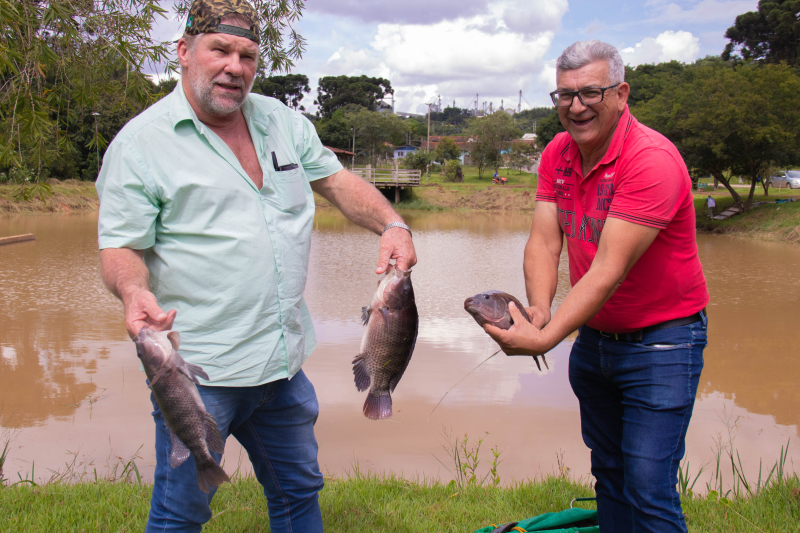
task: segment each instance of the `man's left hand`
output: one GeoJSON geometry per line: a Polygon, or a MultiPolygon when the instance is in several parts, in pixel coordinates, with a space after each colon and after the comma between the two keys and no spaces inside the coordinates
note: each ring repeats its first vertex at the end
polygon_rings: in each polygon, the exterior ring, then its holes
{"type": "Polygon", "coordinates": [[[410,232],[405,229],[397,227],[393,227],[385,231],[381,236],[378,262],[376,270],[376,274],[383,274],[386,270],[389,264],[390,259],[396,259],[396,268],[404,271],[408,270],[416,264],[417,260],[416,254],[410,232]]]}
{"type": "Polygon", "coordinates": [[[529,355],[534,356],[543,355],[555,346],[542,329],[535,326],[526,320],[512,301],[509,305],[509,311],[514,323],[507,331],[488,324],[484,325],[484,329],[500,346],[504,353],[508,355],[529,355]]]}

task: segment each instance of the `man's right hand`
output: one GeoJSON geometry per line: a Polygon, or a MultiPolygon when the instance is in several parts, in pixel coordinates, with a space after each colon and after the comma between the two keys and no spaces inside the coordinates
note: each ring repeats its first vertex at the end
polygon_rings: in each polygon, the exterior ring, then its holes
{"type": "Polygon", "coordinates": [[[132,340],[138,334],[142,327],[147,327],[159,331],[164,331],[172,329],[172,328],[177,311],[172,310],[167,313],[160,308],[155,297],[152,292],[140,289],[127,295],[123,301],[125,313],[126,328],[132,340]]]}

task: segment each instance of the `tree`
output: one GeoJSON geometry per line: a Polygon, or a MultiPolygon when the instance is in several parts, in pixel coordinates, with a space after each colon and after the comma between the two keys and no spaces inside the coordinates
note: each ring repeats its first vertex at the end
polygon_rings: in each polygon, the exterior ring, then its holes
{"type": "Polygon", "coordinates": [[[542,150],[552,141],[557,134],[566,131],[561,122],[557,112],[546,117],[537,123],[537,128],[535,133],[537,134],[537,143],[542,150]]]}
{"type": "Polygon", "coordinates": [[[406,154],[406,156],[402,158],[403,168],[410,169],[425,171],[430,163],[432,162],[432,156],[430,152],[420,150],[416,150],[406,154]]]}
{"type": "Polygon", "coordinates": [[[275,98],[279,100],[286,105],[292,107],[296,110],[305,111],[305,106],[299,105],[306,93],[310,92],[309,82],[308,77],[302,74],[286,74],[288,75],[268,76],[258,76],[254,81],[252,92],[275,98]]]}
{"type": "Polygon", "coordinates": [[[463,182],[463,174],[461,171],[461,165],[459,160],[455,159],[450,159],[452,160],[447,160],[444,166],[444,182],[463,182]]]}
{"type": "Polygon", "coordinates": [[[521,111],[520,113],[515,113],[513,116],[520,130],[524,133],[535,132],[538,128],[539,122],[550,115],[557,114],[557,108],[550,106],[552,107],[538,107],[521,111]]]}
{"type": "Polygon", "coordinates": [[[314,126],[321,141],[324,145],[347,150],[351,150],[353,134],[351,123],[346,118],[342,109],[337,109],[331,118],[327,119],[319,119],[314,122],[314,126]]]}
{"type": "Polygon", "coordinates": [[[521,140],[516,140],[511,143],[511,146],[508,152],[508,163],[510,167],[516,169],[521,173],[523,168],[527,168],[530,164],[530,157],[535,154],[536,150],[535,147],[528,143],[521,140]]]}
{"type": "Polygon", "coordinates": [[[501,111],[482,117],[475,117],[468,121],[470,134],[475,138],[480,153],[485,152],[485,159],[488,164],[492,164],[497,171],[501,161],[500,152],[510,146],[511,141],[519,137],[519,131],[510,115],[501,111]]]}
{"type": "Polygon", "coordinates": [[[344,118],[355,128],[356,140],[356,147],[362,147],[369,155],[370,159],[374,160],[381,155],[385,154],[390,147],[387,143],[399,144],[403,142],[407,130],[404,121],[394,114],[386,114],[362,108],[354,112],[344,112],[344,118]]]}
{"type": "Polygon", "coordinates": [[[453,139],[449,137],[444,137],[437,145],[433,153],[434,155],[434,160],[441,162],[445,162],[449,160],[459,159],[461,155],[462,149],[457,145],[453,139]]]}
{"type": "Polygon", "coordinates": [[[331,117],[335,110],[348,104],[355,104],[363,107],[371,111],[377,111],[382,99],[388,94],[392,94],[393,90],[389,81],[383,78],[372,78],[365,75],[357,76],[343,76],[329,76],[319,78],[318,95],[314,102],[319,108],[317,114],[326,117],[331,117]]]}
{"type": "MultiPolygon", "coordinates": [[[[19,196],[28,200],[35,194],[43,200],[50,190],[42,181],[49,168],[65,167],[68,159],[85,150],[93,157],[96,172],[98,151],[101,156],[116,130],[108,129],[109,138],[101,134],[101,128],[109,114],[122,110],[130,116],[160,96],[144,72],[165,64],[165,72],[177,72],[177,59],[169,60],[169,43],[159,42],[151,35],[156,17],[166,17],[166,11],[157,0],[105,0],[101,2],[60,0],[0,0],[0,116],[0,172],[14,169],[32,177],[33,187],[22,185],[19,196]],[[91,135],[89,139],[76,134],[76,128],[91,135]],[[116,103],[112,111],[102,107],[110,101],[116,103]],[[93,125],[96,112],[100,112],[97,129],[93,125]]],[[[302,52],[303,40],[290,26],[301,14],[302,0],[288,0],[276,4],[271,0],[253,0],[254,7],[262,16],[262,55],[273,70],[287,69],[302,52]]],[[[179,14],[186,14],[192,0],[177,0],[174,5],[179,14]]]]}
{"type": "Polygon", "coordinates": [[[723,173],[728,170],[733,175],[745,175],[751,184],[745,207],[749,207],[752,201],[758,175],[765,176],[771,164],[788,165],[796,162],[800,127],[800,110],[794,103],[800,91],[800,79],[788,65],[778,65],[745,63],[732,68],[720,62],[716,64],[702,64],[686,69],[687,78],[648,102],[639,104],[632,112],[643,122],[665,135],[676,144],[688,166],[696,171],[711,175],[725,186],[738,205],[743,201],[723,173]]]}
{"type": "Polygon", "coordinates": [[[496,155],[489,145],[476,140],[475,142],[471,143],[470,156],[473,165],[478,166],[478,179],[482,178],[483,171],[488,167],[494,165],[496,160],[496,155]]]}
{"type": "Polygon", "coordinates": [[[667,87],[673,84],[682,82],[685,65],[674,60],[666,63],[652,64],[644,64],[634,67],[626,66],[625,79],[631,88],[628,105],[632,107],[640,102],[650,100],[662,92],[667,87]]]}
{"type": "Polygon", "coordinates": [[[800,10],[800,3],[796,0],[759,0],[757,11],[744,13],[736,17],[735,24],[726,30],[725,37],[730,40],[721,56],[725,61],[739,56],[746,60],[761,60],[771,63],[784,61],[793,66],[799,65],[798,49],[800,45],[800,22],[797,15],[800,10]]]}

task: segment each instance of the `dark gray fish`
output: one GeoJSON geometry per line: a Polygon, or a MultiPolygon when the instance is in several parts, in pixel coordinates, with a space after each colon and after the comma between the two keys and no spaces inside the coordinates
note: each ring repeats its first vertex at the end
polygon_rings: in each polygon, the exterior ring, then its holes
{"type": "MultiPolygon", "coordinates": [[[[464,305],[465,310],[472,316],[481,327],[488,323],[489,324],[505,330],[509,329],[514,323],[509,311],[508,304],[513,301],[518,309],[526,320],[530,322],[531,320],[523,304],[513,296],[507,293],[495,290],[491,290],[476,295],[465,300],[464,305]]],[[[541,366],[536,356],[533,356],[539,370],[541,370],[541,366]]],[[[542,360],[547,368],[549,368],[544,355],[541,355],[542,360]]]]}
{"type": "Polygon", "coordinates": [[[392,400],[391,395],[402,376],[411,358],[417,337],[419,320],[410,275],[412,270],[402,271],[390,265],[384,277],[379,283],[369,307],[362,308],[362,320],[366,327],[362,340],[360,352],[353,361],[353,368],[356,386],[359,391],[370,389],[363,408],[364,416],[374,420],[392,417],[392,400]]]}
{"type": "Polygon", "coordinates": [[[198,376],[208,380],[208,375],[197,365],[188,364],[177,352],[181,337],[177,331],[160,332],[143,327],[135,339],[137,354],[142,362],[154,396],[167,424],[171,438],[170,466],[176,468],[185,462],[190,454],[195,458],[199,488],[207,494],[210,489],[231,480],[211,456],[210,452],[223,453],[224,445],[220,432],[213,417],[206,410],[196,386],[198,376]]]}

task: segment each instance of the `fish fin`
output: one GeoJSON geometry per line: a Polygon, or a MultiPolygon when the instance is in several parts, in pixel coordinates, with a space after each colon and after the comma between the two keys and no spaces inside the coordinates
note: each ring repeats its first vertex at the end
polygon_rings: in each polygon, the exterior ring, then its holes
{"type": "Polygon", "coordinates": [[[384,318],[384,322],[388,330],[389,316],[389,308],[387,307],[380,307],[379,310],[384,318]]]}
{"type": "Polygon", "coordinates": [[[170,341],[173,348],[173,349],[177,351],[180,344],[180,333],[177,331],[173,331],[168,332],[167,337],[170,341]]]}
{"type": "Polygon", "coordinates": [[[200,384],[197,378],[198,376],[203,378],[204,380],[208,381],[209,377],[205,371],[199,365],[191,364],[187,363],[187,367],[189,371],[188,377],[194,381],[197,385],[201,385],[200,384]]]}
{"type": "Polygon", "coordinates": [[[541,370],[541,366],[538,359],[537,360],[537,356],[532,356],[540,372],[541,370]]]}
{"type": "Polygon", "coordinates": [[[163,364],[161,367],[150,381],[150,386],[151,390],[152,388],[160,378],[164,376],[170,369],[167,364],[163,364]]]}
{"type": "Polygon", "coordinates": [[[404,365],[400,371],[396,375],[392,377],[389,384],[389,388],[390,392],[394,392],[395,388],[399,382],[403,375],[409,363],[414,350],[417,339],[419,325],[417,321],[417,323],[414,332],[414,337],[411,344],[407,357],[405,359],[404,365]]]}
{"type": "Polygon", "coordinates": [[[542,354],[542,360],[544,363],[546,368],[549,370],[549,366],[547,362],[544,354],[542,354]]]}
{"type": "Polygon", "coordinates": [[[224,442],[214,418],[210,413],[206,412],[204,415],[204,419],[206,438],[206,442],[209,450],[216,453],[224,454],[224,442]]]}
{"type": "Polygon", "coordinates": [[[358,354],[353,361],[353,369],[356,387],[360,393],[369,388],[371,381],[371,379],[365,365],[365,358],[362,354],[358,354]]]}
{"type": "Polygon", "coordinates": [[[392,400],[389,391],[377,392],[370,391],[367,397],[363,408],[363,412],[366,417],[372,420],[384,419],[392,417],[392,400]]]}
{"type": "Polygon", "coordinates": [[[199,488],[205,493],[209,493],[211,489],[216,487],[225,482],[230,482],[230,479],[223,469],[212,459],[203,462],[203,464],[197,464],[197,476],[199,488]]]}
{"type": "Polygon", "coordinates": [[[173,468],[177,468],[187,460],[190,455],[190,451],[175,433],[174,433],[170,427],[169,431],[171,440],[170,465],[173,468]]]}
{"type": "Polygon", "coordinates": [[[366,307],[362,307],[362,324],[366,326],[368,324],[370,316],[371,316],[371,309],[372,308],[364,306],[366,307]]]}

